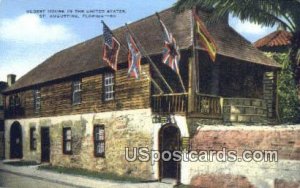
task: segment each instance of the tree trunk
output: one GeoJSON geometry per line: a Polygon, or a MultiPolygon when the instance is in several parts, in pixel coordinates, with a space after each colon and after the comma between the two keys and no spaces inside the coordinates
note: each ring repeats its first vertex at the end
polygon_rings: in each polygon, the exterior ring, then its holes
{"type": "Polygon", "coordinates": [[[295,31],[295,33],[293,33],[293,36],[291,42],[291,49],[290,53],[291,67],[294,73],[295,73],[295,77],[296,81],[299,81],[300,74],[299,70],[300,64],[300,31],[295,31]]]}

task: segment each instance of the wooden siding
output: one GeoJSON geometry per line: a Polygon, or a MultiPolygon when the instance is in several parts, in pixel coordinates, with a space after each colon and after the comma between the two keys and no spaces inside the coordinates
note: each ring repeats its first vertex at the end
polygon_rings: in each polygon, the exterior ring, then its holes
{"type": "MultiPolygon", "coordinates": [[[[150,81],[144,75],[140,80],[136,80],[133,78],[127,78],[127,68],[124,68],[117,71],[115,75],[115,100],[109,101],[102,101],[103,91],[103,74],[98,74],[90,76],[81,77],[82,84],[81,89],[82,89],[81,96],[81,103],[76,105],[72,105],[72,81],[71,79],[45,86],[40,88],[41,94],[41,108],[38,114],[34,109],[33,93],[32,89],[13,94],[18,94],[21,100],[21,106],[24,110],[24,115],[12,116],[8,118],[22,118],[45,117],[76,114],[101,112],[123,110],[150,108],[150,81]]],[[[149,65],[147,64],[142,66],[143,72],[149,73],[149,65]]],[[[9,94],[6,98],[6,105],[8,103],[9,94]]]]}
{"type": "Polygon", "coordinates": [[[199,52],[199,83],[200,93],[222,96],[223,97],[251,98],[263,98],[263,73],[273,70],[269,67],[253,64],[248,64],[241,61],[226,57],[223,56],[218,58],[218,61],[214,63],[210,61],[209,57],[207,53],[199,52]],[[214,71],[218,68],[219,69],[217,72],[218,76],[214,78],[214,71]],[[216,78],[218,80],[216,83],[216,78]]]}

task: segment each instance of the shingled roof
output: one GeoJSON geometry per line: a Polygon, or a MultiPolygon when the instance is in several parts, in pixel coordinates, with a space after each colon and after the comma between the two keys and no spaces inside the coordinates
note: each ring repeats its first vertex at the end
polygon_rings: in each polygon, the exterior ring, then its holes
{"type": "MultiPolygon", "coordinates": [[[[100,69],[108,66],[101,61],[102,51],[102,35],[61,51],[55,54],[33,69],[22,77],[12,86],[4,92],[8,92],[64,78],[100,69]]],[[[255,63],[269,66],[278,67],[278,65],[272,60],[263,55],[264,54],[252,46],[252,44],[242,37],[236,32],[226,23],[220,23],[222,24],[207,25],[209,31],[215,40],[218,47],[218,54],[246,61],[251,63],[255,63]]],[[[130,24],[129,26],[150,56],[151,55],[160,54],[163,48],[162,40],[163,34],[156,16],[153,15],[130,24]]],[[[179,14],[175,14],[170,8],[159,13],[161,18],[169,29],[174,35],[181,50],[190,48],[193,44],[192,11],[188,10],[179,14]]],[[[112,31],[118,39],[121,40],[121,43],[126,44],[125,39],[126,30],[123,26],[112,31]]],[[[119,63],[123,63],[127,61],[127,54],[126,49],[121,49],[119,56],[119,63]]],[[[201,12],[201,16],[204,21],[206,20],[209,14],[207,13],[201,12]]]]}
{"type": "Polygon", "coordinates": [[[291,44],[291,41],[292,35],[290,32],[283,30],[277,30],[262,38],[258,40],[254,43],[254,45],[256,48],[271,47],[287,46],[291,44]]]}

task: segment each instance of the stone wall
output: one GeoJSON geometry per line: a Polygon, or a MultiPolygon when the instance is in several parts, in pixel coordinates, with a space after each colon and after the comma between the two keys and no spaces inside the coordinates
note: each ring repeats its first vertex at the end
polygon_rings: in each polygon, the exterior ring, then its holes
{"type": "MultiPolygon", "coordinates": [[[[152,134],[152,128],[151,109],[143,109],[139,110],[120,111],[100,113],[79,115],[50,117],[46,118],[22,119],[18,120],[22,126],[23,136],[23,159],[40,161],[41,154],[40,151],[40,127],[50,127],[50,138],[51,152],[50,161],[52,165],[78,168],[82,168],[94,171],[116,173],[120,175],[126,175],[139,177],[148,179],[152,179],[152,169],[151,162],[127,162],[125,159],[125,147],[145,147],[152,148],[153,143],[152,134]],[[95,157],[94,154],[93,128],[95,124],[103,124],[105,127],[105,157],[95,157]],[[71,127],[72,133],[72,155],[63,154],[62,137],[63,127],[71,127]],[[37,151],[34,152],[30,151],[29,142],[29,130],[31,126],[36,126],[38,135],[37,138],[37,151]]],[[[11,120],[5,120],[6,130],[10,130],[10,126],[15,121],[11,120]]],[[[9,148],[9,131],[6,131],[6,140],[7,148],[9,148]]],[[[6,150],[7,158],[9,158],[9,150],[6,150]]]]}
{"type": "Polygon", "coordinates": [[[229,187],[240,188],[253,188],[254,186],[250,183],[246,177],[240,176],[229,175],[219,174],[204,174],[204,175],[193,177],[191,181],[191,185],[197,187],[202,187],[217,188],[221,188],[221,187],[225,188],[229,187]]]}
{"type": "MultiPolygon", "coordinates": [[[[41,160],[41,145],[40,136],[36,136],[37,142],[37,146],[36,150],[31,151],[30,148],[30,130],[31,126],[36,128],[36,133],[39,134],[40,132],[41,125],[40,125],[38,120],[28,120],[30,121],[24,120],[17,120],[20,122],[22,129],[22,141],[23,155],[23,159],[27,160],[40,162],[41,160]]],[[[10,159],[10,131],[11,125],[15,122],[13,121],[5,120],[5,157],[6,159],[10,159]]]]}
{"type": "Polygon", "coordinates": [[[204,187],[220,187],[221,183],[225,187],[299,187],[300,183],[300,126],[278,126],[274,127],[266,126],[259,126],[255,127],[245,126],[205,126],[203,127],[198,127],[196,134],[191,139],[191,151],[221,151],[223,149],[236,151],[238,158],[241,157],[243,152],[247,150],[252,151],[260,151],[273,150],[278,152],[278,161],[258,161],[252,160],[248,162],[244,160],[228,161],[219,161],[214,157],[212,161],[184,162],[182,165],[187,169],[183,179],[182,183],[196,186],[200,185],[204,187]]]}
{"type": "Polygon", "coordinates": [[[275,118],[276,116],[276,109],[275,105],[276,97],[275,93],[276,89],[276,75],[272,72],[267,72],[264,74],[263,83],[263,89],[264,99],[266,100],[267,108],[267,117],[270,118],[275,118]]]}
{"type": "Polygon", "coordinates": [[[220,129],[213,128],[207,127],[209,128],[198,129],[198,131],[195,135],[191,140],[191,144],[192,150],[208,150],[213,148],[215,150],[222,150],[223,147],[229,150],[238,150],[240,155],[245,149],[252,150],[277,150],[279,160],[283,159],[288,160],[300,160],[300,127],[285,128],[277,127],[266,127],[265,129],[262,127],[251,127],[237,126],[236,128],[232,127],[222,127],[216,126],[220,129]]]}
{"type": "Polygon", "coordinates": [[[223,116],[224,122],[239,123],[266,123],[267,108],[265,100],[260,99],[242,98],[224,98],[223,101],[223,116]]]}

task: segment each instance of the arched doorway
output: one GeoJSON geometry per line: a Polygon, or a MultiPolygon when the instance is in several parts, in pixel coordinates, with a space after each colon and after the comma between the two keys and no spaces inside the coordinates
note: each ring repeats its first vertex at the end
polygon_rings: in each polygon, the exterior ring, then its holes
{"type": "Polygon", "coordinates": [[[173,159],[173,152],[176,151],[180,151],[180,131],[178,127],[172,124],[166,124],[160,129],[159,134],[159,150],[162,155],[164,151],[169,151],[172,155],[172,159],[169,161],[165,161],[161,159],[159,163],[159,175],[160,179],[167,178],[176,179],[179,183],[180,175],[180,161],[176,161],[172,160],[173,159]]]}
{"type": "Polygon", "coordinates": [[[13,123],[10,129],[10,157],[11,159],[16,158],[21,158],[23,157],[22,144],[22,128],[19,122],[18,123],[17,121],[13,123]]]}

